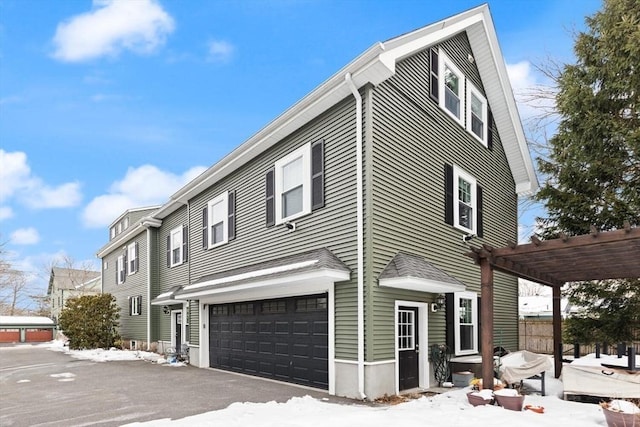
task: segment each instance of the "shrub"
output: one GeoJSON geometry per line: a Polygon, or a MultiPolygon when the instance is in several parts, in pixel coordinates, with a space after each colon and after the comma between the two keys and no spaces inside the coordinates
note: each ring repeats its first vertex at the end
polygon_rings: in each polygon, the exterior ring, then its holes
{"type": "Polygon", "coordinates": [[[119,338],[117,330],[118,325],[119,313],[115,297],[109,294],[82,296],[68,300],[59,317],[59,326],[69,339],[69,348],[74,349],[99,348],[111,348],[119,338]]]}

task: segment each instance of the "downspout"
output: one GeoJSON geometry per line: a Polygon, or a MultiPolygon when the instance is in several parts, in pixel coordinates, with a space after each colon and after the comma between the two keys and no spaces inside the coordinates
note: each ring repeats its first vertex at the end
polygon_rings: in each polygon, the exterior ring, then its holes
{"type": "Polygon", "coordinates": [[[362,98],[352,79],[351,74],[347,72],[345,79],[356,101],[356,191],[357,213],[356,211],[357,225],[357,340],[358,344],[357,353],[358,379],[358,391],[360,399],[366,399],[366,395],[364,391],[364,275],[364,249],[363,245],[364,237],[363,212],[363,161],[362,154],[363,148],[362,115],[362,98]]]}
{"type": "Polygon", "coordinates": [[[147,350],[149,351],[151,344],[151,322],[152,318],[151,314],[151,293],[152,279],[151,275],[152,271],[152,261],[151,256],[152,252],[151,245],[151,234],[152,230],[150,226],[146,228],[147,242],[147,307],[147,350]]]}

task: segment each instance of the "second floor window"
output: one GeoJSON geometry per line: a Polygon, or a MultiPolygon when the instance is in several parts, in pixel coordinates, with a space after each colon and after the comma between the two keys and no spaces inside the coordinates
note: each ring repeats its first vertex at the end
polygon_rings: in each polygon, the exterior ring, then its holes
{"type": "Polygon", "coordinates": [[[463,170],[456,166],[447,164],[445,167],[445,222],[466,233],[475,234],[479,237],[483,237],[482,187],[478,185],[475,178],[463,170]]]}
{"type": "Polygon", "coordinates": [[[138,250],[138,243],[134,242],[127,246],[127,257],[128,263],[127,261],[128,275],[135,274],[138,270],[139,263],[138,250]]]}
{"type": "Polygon", "coordinates": [[[126,274],[125,265],[125,257],[124,255],[120,255],[117,259],[116,264],[116,284],[120,284],[124,283],[126,274]]]}
{"type": "Polygon", "coordinates": [[[167,267],[173,267],[181,264],[187,261],[188,245],[187,246],[188,238],[188,228],[185,226],[180,226],[171,230],[171,231],[167,237],[167,267]]]}
{"type": "Polygon", "coordinates": [[[306,144],[275,162],[274,168],[267,172],[266,179],[266,218],[267,226],[284,223],[308,214],[313,210],[324,206],[324,140],[319,140],[311,144],[306,144]]]}
{"type": "Polygon", "coordinates": [[[204,249],[210,249],[222,245],[235,238],[235,192],[231,191],[226,191],[208,202],[202,213],[202,237],[204,249]]]}

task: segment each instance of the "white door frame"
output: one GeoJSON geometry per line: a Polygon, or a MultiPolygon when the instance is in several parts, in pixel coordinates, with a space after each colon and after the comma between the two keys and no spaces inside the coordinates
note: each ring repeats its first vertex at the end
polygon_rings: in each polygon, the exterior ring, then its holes
{"type": "Polygon", "coordinates": [[[175,347],[177,346],[176,339],[176,318],[177,314],[180,314],[182,319],[181,326],[181,335],[182,343],[186,343],[185,336],[185,319],[183,309],[178,309],[176,310],[172,310],[170,316],[171,314],[171,347],[175,348],[176,351],[180,351],[180,349],[175,347]]]}
{"type": "Polygon", "coordinates": [[[396,300],[394,311],[394,337],[395,359],[395,393],[399,395],[399,362],[398,333],[398,312],[400,306],[407,307],[413,307],[418,309],[418,321],[417,319],[419,352],[418,355],[418,368],[419,388],[426,389],[430,387],[429,357],[428,338],[428,320],[429,304],[425,303],[412,301],[396,300]]]}

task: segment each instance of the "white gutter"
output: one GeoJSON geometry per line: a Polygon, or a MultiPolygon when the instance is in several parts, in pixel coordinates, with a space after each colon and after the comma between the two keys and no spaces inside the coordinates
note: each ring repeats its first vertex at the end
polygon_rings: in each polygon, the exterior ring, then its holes
{"type": "Polygon", "coordinates": [[[345,79],[356,101],[356,172],[357,210],[356,214],[357,222],[357,337],[358,347],[357,351],[358,367],[358,391],[360,399],[366,399],[366,395],[364,391],[364,275],[364,249],[363,245],[364,237],[363,214],[363,166],[362,151],[363,147],[362,128],[362,99],[358,90],[352,80],[350,73],[346,73],[345,79]]]}

